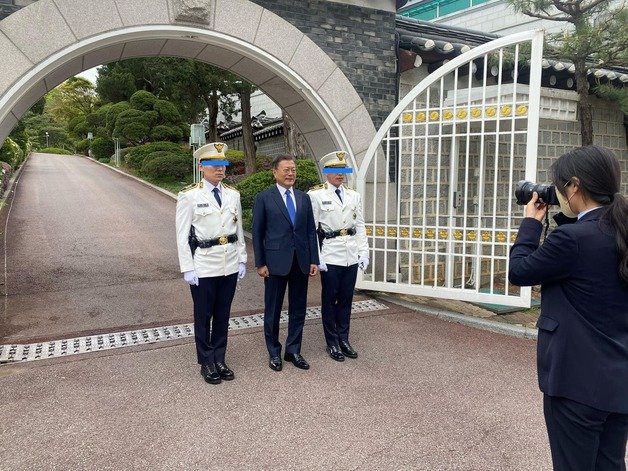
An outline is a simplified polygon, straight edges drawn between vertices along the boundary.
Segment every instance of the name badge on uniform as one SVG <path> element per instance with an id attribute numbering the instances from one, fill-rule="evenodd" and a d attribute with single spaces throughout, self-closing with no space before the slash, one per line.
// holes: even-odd
<path id="1" fill-rule="evenodd" d="M 323 206 L 324 205 L 328 205 L 333 204 L 332 201 L 322 201 Z"/>
<path id="2" fill-rule="evenodd" d="M 198 203 L 197 206 L 198 207 L 200 208 L 205 207 L 209 207 L 209 204 L 207 203 Z"/>

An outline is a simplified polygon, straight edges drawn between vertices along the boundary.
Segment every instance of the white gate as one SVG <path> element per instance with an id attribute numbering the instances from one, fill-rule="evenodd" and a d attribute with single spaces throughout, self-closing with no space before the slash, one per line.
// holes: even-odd
<path id="1" fill-rule="evenodd" d="M 512 286 L 507 280 L 508 252 L 523 214 L 523 208 L 515 205 L 513 192 L 516 182 L 521 179 L 536 180 L 536 165 L 543 37 L 543 31 L 529 31 L 508 36 L 477 47 L 452 60 L 424 79 L 400 102 L 381 127 L 365 155 L 357 176 L 358 189 L 362 195 L 371 255 L 371 270 L 359 276 L 357 288 L 516 306 L 530 306 L 531 289 Z"/>

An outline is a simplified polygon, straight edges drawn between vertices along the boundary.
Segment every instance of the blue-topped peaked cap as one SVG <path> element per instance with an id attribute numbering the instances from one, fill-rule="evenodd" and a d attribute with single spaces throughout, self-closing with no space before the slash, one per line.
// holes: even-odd
<path id="1" fill-rule="evenodd" d="M 225 153 L 229 147 L 225 144 L 220 142 L 213 142 L 199 147 L 194 153 L 194 157 L 198 160 L 201 165 L 220 166 L 225 166 L 229 165 L 229 161 L 225 158 Z"/>
<path id="2" fill-rule="evenodd" d="M 348 164 L 346 159 L 347 157 L 347 152 L 343 151 L 335 151 L 323 156 L 320 160 L 320 164 L 322 167 L 322 173 L 352 173 L 352 168 Z"/>

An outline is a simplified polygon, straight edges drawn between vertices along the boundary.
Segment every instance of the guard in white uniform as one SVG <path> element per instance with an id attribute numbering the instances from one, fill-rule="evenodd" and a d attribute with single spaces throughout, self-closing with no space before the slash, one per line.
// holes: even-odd
<path id="1" fill-rule="evenodd" d="M 320 244 L 320 261 L 319 270 L 321 274 L 322 292 L 322 319 L 328 354 L 336 361 L 344 361 L 345 356 L 356 359 L 358 355 L 349 342 L 349 333 L 351 308 L 358 267 L 366 271 L 369 263 L 369 250 L 362 211 L 360 194 L 343 186 L 345 174 L 353 171 L 346 163 L 346 151 L 337 151 L 326 155 L 321 159 L 322 171 L 326 178 L 326 182 L 313 188 L 308 192 L 311 201 Z"/>
<path id="2" fill-rule="evenodd" d="M 223 183 L 228 162 L 225 156 L 227 145 L 220 143 L 211 143 L 201 147 L 193 154 L 199 161 L 199 168 L 204 177 L 199 183 L 188 186 L 179 193 L 176 209 L 176 225 L 178 253 L 180 269 L 190 286 L 194 305 L 194 322 L 197 359 L 201 367 L 201 374 L 207 383 L 217 384 L 224 380 L 234 380 L 234 372 L 227 367 L 225 361 L 229 316 L 238 278 L 243 278 L 246 272 L 245 265 L 247 259 L 242 224 L 242 212 L 239 192 Z"/>

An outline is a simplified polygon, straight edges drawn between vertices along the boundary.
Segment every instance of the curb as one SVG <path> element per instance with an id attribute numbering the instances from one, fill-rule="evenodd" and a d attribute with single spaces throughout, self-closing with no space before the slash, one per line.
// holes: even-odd
<path id="1" fill-rule="evenodd" d="M 516 337 L 537 340 L 538 334 L 537 329 L 533 329 L 523 326 L 514 325 L 498 322 L 457 313 L 420 304 L 413 303 L 395 298 L 393 296 L 385 294 L 378 294 L 376 298 L 428 315 L 451 322 L 454 322 L 492 332 Z"/>

